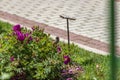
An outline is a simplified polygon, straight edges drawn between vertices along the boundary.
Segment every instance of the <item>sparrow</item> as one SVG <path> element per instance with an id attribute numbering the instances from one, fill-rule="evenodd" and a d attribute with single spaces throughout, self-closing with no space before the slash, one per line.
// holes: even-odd
<path id="1" fill-rule="evenodd" d="M 53 45 L 57 45 L 59 42 L 59 37 L 56 37 L 55 41 L 53 41 Z"/>

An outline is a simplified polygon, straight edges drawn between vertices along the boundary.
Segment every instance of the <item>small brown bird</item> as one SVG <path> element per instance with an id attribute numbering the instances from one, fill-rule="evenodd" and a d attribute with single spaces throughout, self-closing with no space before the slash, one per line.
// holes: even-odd
<path id="1" fill-rule="evenodd" d="M 56 37 L 55 41 L 53 41 L 53 45 L 57 45 L 59 42 L 59 37 Z"/>

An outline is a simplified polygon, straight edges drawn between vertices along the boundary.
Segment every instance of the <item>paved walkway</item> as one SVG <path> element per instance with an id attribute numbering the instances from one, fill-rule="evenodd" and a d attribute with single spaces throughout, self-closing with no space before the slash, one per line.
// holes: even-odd
<path id="1" fill-rule="evenodd" d="M 29 27 L 32 21 L 33 21 L 37 22 L 32 25 L 35 25 L 39 23 L 43 23 L 45 29 L 47 29 L 46 32 L 51 34 L 55 36 L 59 36 L 64 39 L 67 39 L 65 38 L 66 34 L 65 35 L 66 27 L 66 20 L 60 18 L 59 15 L 61 15 L 61 14 L 76 18 L 76 21 L 70 21 L 70 24 L 71 40 L 74 42 L 80 45 L 82 46 L 80 47 L 87 46 L 83 48 L 91 49 L 93 52 L 92 48 L 102 51 L 107 53 L 108 52 L 109 34 L 109 30 L 108 32 L 109 26 L 108 27 L 109 21 L 108 14 L 109 6 L 107 5 L 108 1 L 106 0 L 91 0 L 93 1 L 85 0 L 33 0 L 0 0 L 0 15 L 1 19 L 5 19 L 8 21 L 12 21 L 15 23 L 20 23 L 25 26 L 28 25 Z M 120 50 L 120 33 L 118 33 L 120 30 L 120 23 L 117 23 L 117 39 L 118 53 Z M 118 8 L 117 14 L 117 18 L 120 18 L 120 9 Z M 116 2 L 117 6 L 120 7 L 120 2 Z M 59 32 L 59 30 L 64 32 L 57 33 Z M 51 32 L 50 33 L 50 28 L 53 31 Z M 100 52 L 98 51 L 98 53 L 102 53 Z M 119 21 L 120 19 L 116 20 Z M 16 19 L 17 21 L 17 22 L 15 21 Z"/>

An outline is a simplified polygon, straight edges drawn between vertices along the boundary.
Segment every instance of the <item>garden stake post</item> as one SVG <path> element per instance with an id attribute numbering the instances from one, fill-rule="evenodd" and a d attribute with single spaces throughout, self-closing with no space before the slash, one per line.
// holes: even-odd
<path id="1" fill-rule="evenodd" d="M 60 17 L 67 20 L 67 30 L 68 42 L 68 51 L 70 51 L 70 43 L 69 30 L 69 20 L 76 20 L 76 19 L 68 17 L 63 17 L 65 16 L 60 15 Z"/>

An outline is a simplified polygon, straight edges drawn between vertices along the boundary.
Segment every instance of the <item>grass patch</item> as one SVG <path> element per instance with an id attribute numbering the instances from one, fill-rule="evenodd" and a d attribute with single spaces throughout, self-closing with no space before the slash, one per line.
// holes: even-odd
<path id="1" fill-rule="evenodd" d="M 71 47 L 72 49 L 70 53 L 72 55 L 71 57 L 74 62 L 79 63 L 79 65 L 81 65 L 85 71 L 78 77 L 78 80 L 109 80 L 110 70 L 110 63 L 109 65 L 110 61 L 110 56 L 105 56 L 94 53 L 80 48 L 77 46 L 73 44 L 71 44 Z M 64 46 L 66 45 L 63 43 L 60 44 L 64 47 L 68 47 L 66 46 L 68 45 Z"/>
<path id="2" fill-rule="evenodd" d="M 0 34 L 5 33 L 9 30 L 10 30 L 12 25 L 7 22 L 0 21 Z"/>

